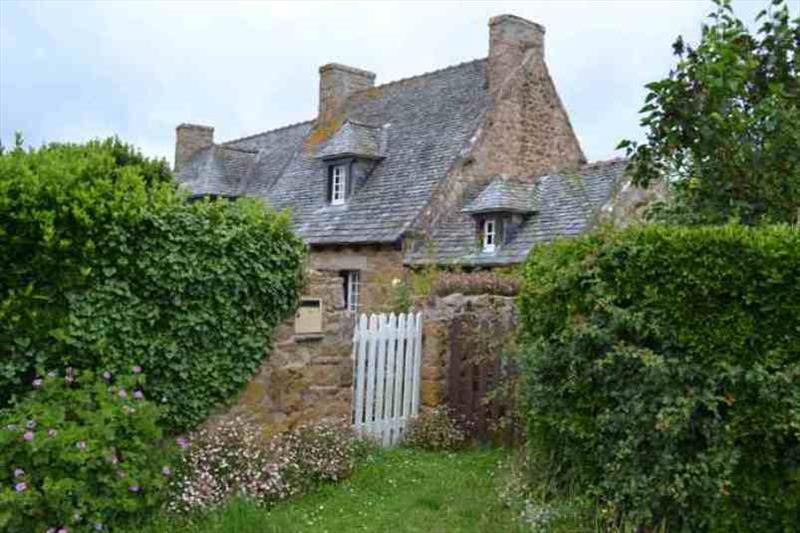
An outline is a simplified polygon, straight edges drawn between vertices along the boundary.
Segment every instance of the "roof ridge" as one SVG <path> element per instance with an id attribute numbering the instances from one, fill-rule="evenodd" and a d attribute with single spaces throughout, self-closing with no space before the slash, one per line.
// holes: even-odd
<path id="1" fill-rule="evenodd" d="M 277 132 L 288 129 L 296 127 L 305 124 L 314 122 L 315 119 L 311 119 L 302 121 L 290 124 L 269 130 L 268 130 L 242 137 L 233 139 L 220 144 L 219 146 L 226 145 L 247 140 L 264 135 Z"/>
<path id="2" fill-rule="evenodd" d="M 463 62 L 420 74 L 403 78 L 365 89 L 353 93 L 353 95 L 357 95 L 361 93 L 366 92 L 372 89 L 385 88 L 389 86 L 407 82 L 424 77 L 442 73 L 443 72 L 456 69 L 471 64 L 486 61 L 489 57 L 484 57 L 465 61 Z"/>

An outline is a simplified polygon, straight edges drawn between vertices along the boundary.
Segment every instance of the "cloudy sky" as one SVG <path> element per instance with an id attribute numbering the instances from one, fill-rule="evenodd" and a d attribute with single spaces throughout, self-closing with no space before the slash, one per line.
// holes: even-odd
<path id="1" fill-rule="evenodd" d="M 317 108 L 319 66 L 332 61 L 374 71 L 380 84 L 487 55 L 489 17 L 503 13 L 515 14 L 547 26 L 545 58 L 589 160 L 613 157 L 615 146 L 622 137 L 640 138 L 637 113 L 644 96 L 643 84 L 665 76 L 673 62 L 670 45 L 679 34 L 696 41 L 703 19 L 713 9 L 710 1 L 636 1 L 324 3 L 213 2 L 33 1 L 0 0 L 0 140 L 7 146 L 18 129 L 30 146 L 58 140 L 76 141 L 116 134 L 140 147 L 148 155 L 174 159 L 174 127 L 183 121 L 214 126 L 217 142 L 313 118 Z M 751 21 L 766 1 L 736 0 L 733 5 L 744 20 Z"/>

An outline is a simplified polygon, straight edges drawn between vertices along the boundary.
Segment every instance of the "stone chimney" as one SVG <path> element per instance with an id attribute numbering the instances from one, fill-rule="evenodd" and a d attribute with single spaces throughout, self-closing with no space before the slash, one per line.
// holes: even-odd
<path id="1" fill-rule="evenodd" d="M 493 17 L 489 20 L 490 34 L 490 41 L 488 63 L 488 74 L 490 90 L 496 92 L 522 67 L 526 60 L 535 63 L 544 64 L 544 42 L 545 28 L 541 25 L 513 15 L 505 14 Z"/>
<path id="2" fill-rule="evenodd" d="M 183 123 L 176 127 L 176 145 L 174 171 L 179 171 L 180 167 L 198 152 L 213 145 L 213 138 L 214 128 L 207 126 Z"/>
<path id="3" fill-rule="evenodd" d="M 319 113 L 318 120 L 323 123 L 332 119 L 351 94 L 374 86 L 375 74 L 371 72 L 335 63 L 331 63 L 320 67 L 319 106 Z"/>
<path id="4" fill-rule="evenodd" d="M 491 176 L 499 174 L 521 177 L 540 176 L 557 169 L 574 168 L 586 161 L 570 123 L 569 118 L 550 75 L 544 57 L 544 26 L 513 15 L 504 14 L 489 19 L 489 51 L 487 67 L 487 79 L 491 100 L 491 107 L 484 123 L 481 140 L 473 151 L 474 161 L 473 172 L 480 176 Z"/>

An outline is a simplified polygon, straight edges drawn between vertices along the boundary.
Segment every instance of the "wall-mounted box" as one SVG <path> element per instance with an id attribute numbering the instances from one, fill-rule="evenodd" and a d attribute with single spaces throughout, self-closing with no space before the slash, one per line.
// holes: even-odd
<path id="1" fill-rule="evenodd" d="M 302 298 L 295 317 L 295 334 L 300 335 L 318 335 L 322 334 L 322 300 L 313 298 Z"/>

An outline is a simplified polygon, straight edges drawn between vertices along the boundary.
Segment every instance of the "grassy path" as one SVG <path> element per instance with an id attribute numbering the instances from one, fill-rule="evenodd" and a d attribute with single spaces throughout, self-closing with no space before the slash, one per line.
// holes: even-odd
<path id="1" fill-rule="evenodd" d="M 168 523 L 154 524 L 150 533 L 175 533 L 186 531 L 216 533 L 255 533 L 288 532 L 339 533 L 368 531 L 408 533 L 491 532 L 513 533 L 521 530 L 514 520 L 513 513 L 498 502 L 498 467 L 505 454 L 499 450 L 479 450 L 454 453 L 430 453 L 397 449 L 377 454 L 355 472 L 352 478 L 339 484 L 325 486 L 318 492 L 280 504 L 269 511 L 245 502 L 235 502 L 205 518 L 191 528 Z"/>

